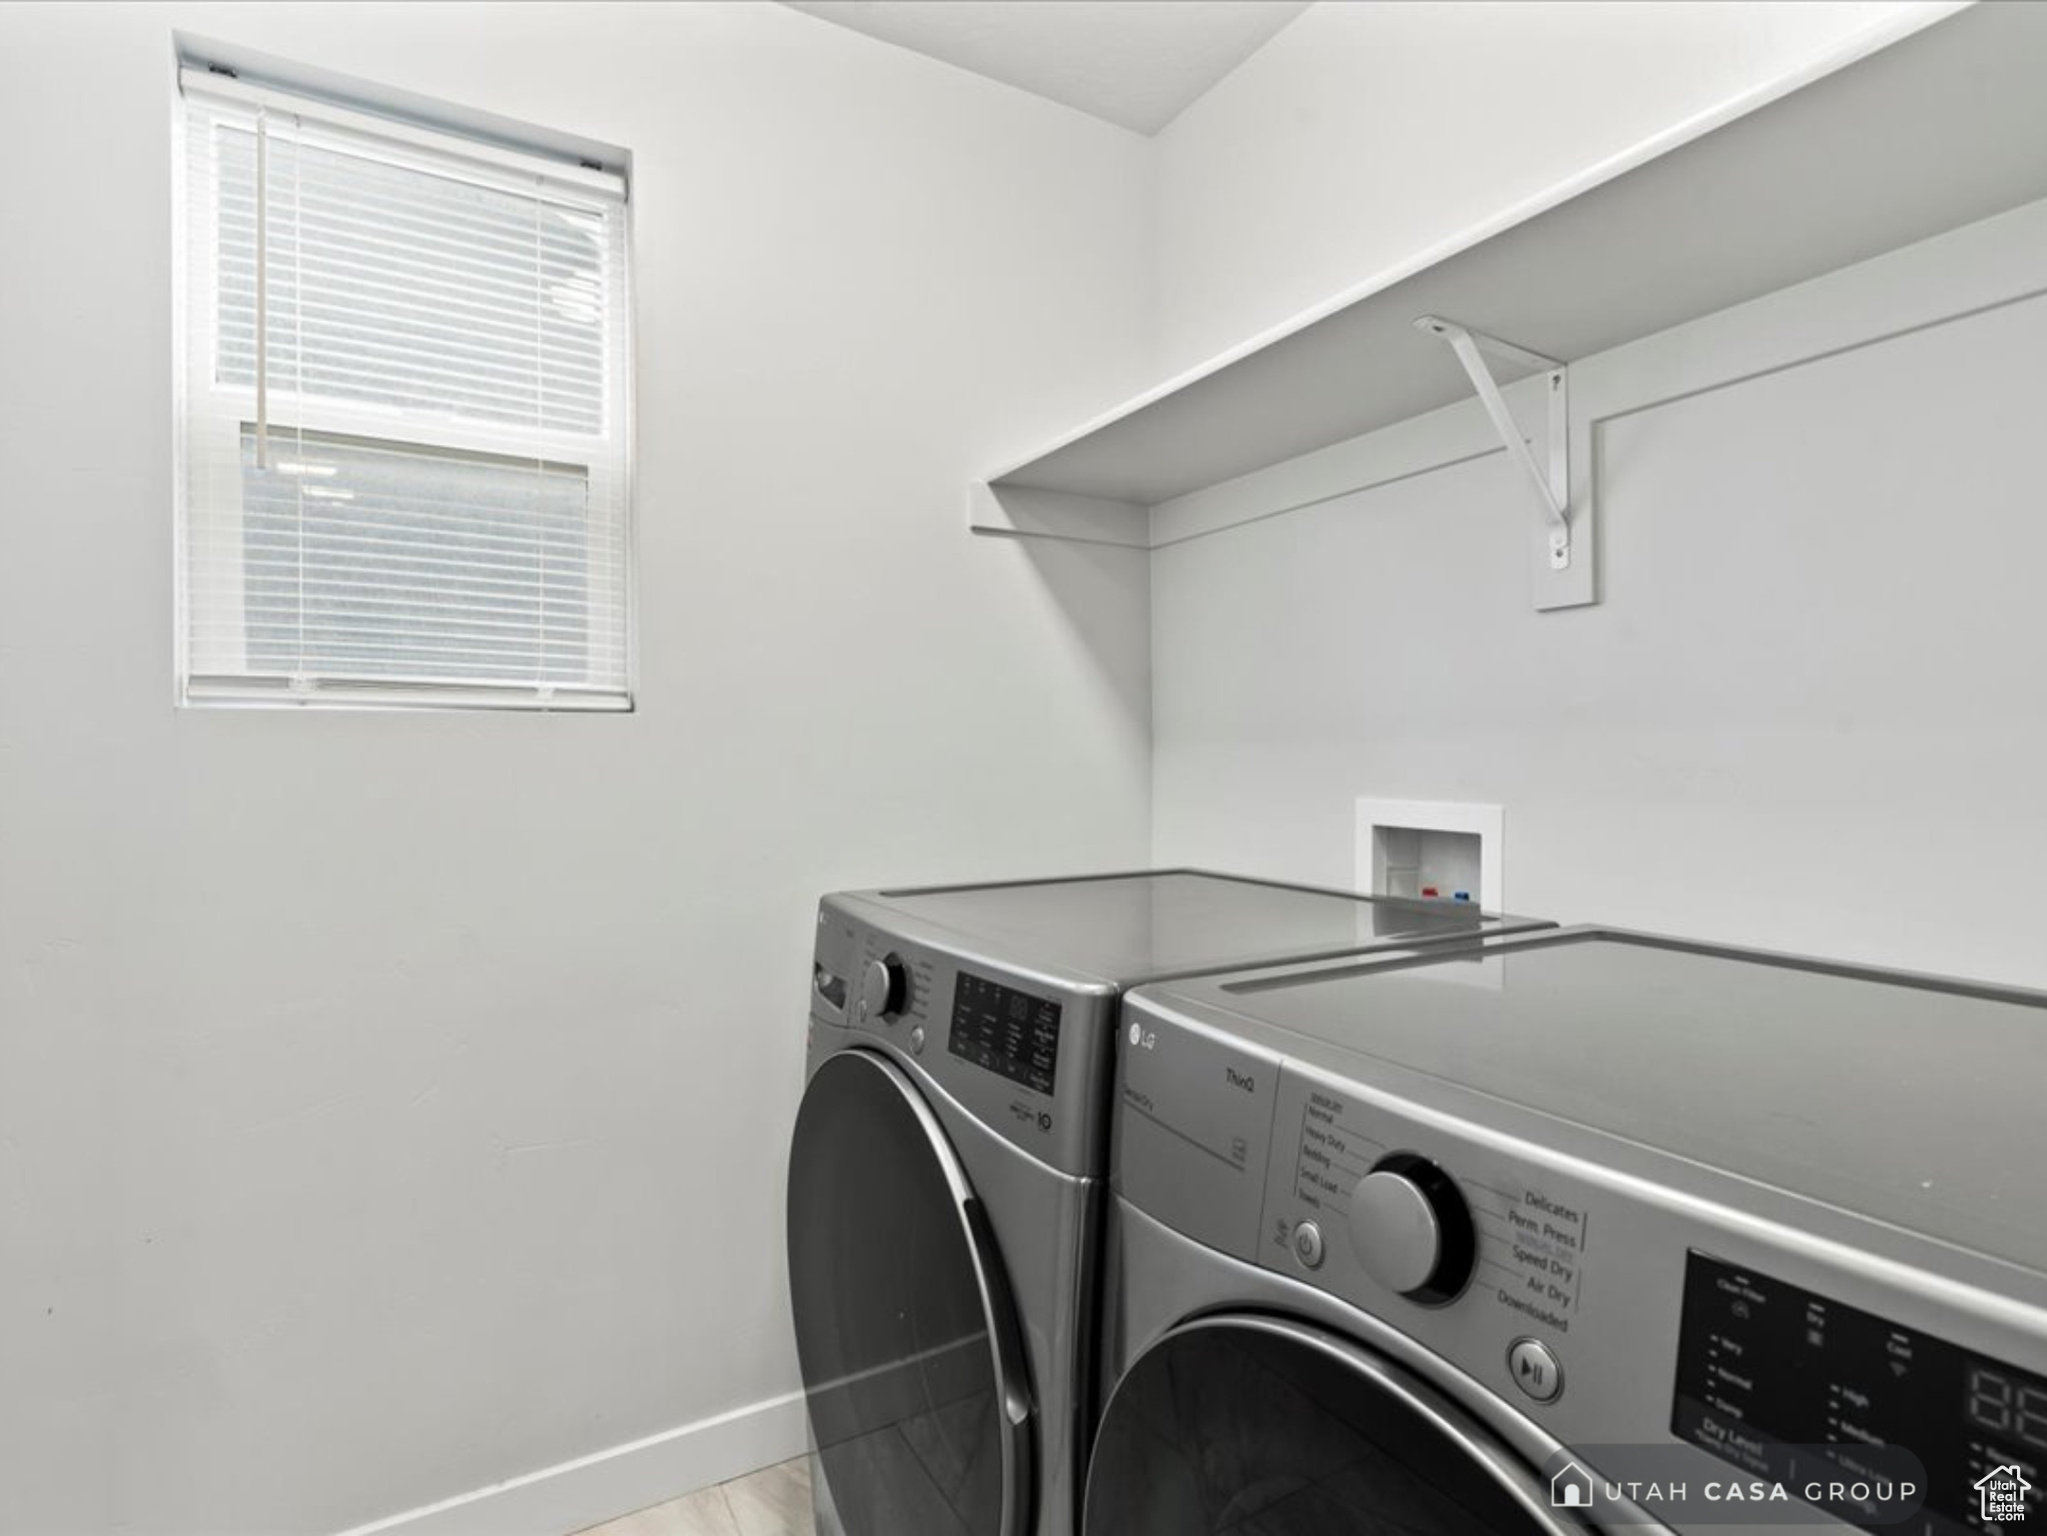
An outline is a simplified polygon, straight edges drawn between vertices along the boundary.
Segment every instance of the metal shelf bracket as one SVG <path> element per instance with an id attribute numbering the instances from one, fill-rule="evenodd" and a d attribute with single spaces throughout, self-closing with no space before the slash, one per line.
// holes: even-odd
<path id="1" fill-rule="evenodd" d="M 1451 347 L 1509 453 L 1524 470 L 1535 489 L 1547 528 L 1549 569 L 1563 572 L 1572 565 L 1572 530 L 1570 521 L 1568 371 L 1565 363 L 1434 315 L 1423 315 L 1414 322 L 1418 329 L 1441 338 Z M 1546 470 L 1537 460 L 1485 361 L 1485 354 L 1540 371 L 1546 375 L 1548 465 Z"/>

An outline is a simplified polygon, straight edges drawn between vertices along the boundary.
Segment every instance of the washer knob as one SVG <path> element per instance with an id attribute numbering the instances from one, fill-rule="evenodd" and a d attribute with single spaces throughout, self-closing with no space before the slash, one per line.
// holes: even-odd
<path id="1" fill-rule="evenodd" d="M 882 958 L 868 961 L 863 971 L 861 1006 L 862 1017 L 880 1016 L 885 1019 L 893 1019 L 903 1011 L 909 996 L 909 979 L 906 967 L 898 955 L 891 953 Z"/>
<path id="2" fill-rule="evenodd" d="M 1454 1183 L 1439 1167 L 1415 1154 L 1401 1152 L 1384 1157 L 1354 1188 L 1349 1212 L 1352 1244 L 1363 1268 L 1382 1285 L 1419 1303 L 1438 1304 L 1454 1299 L 1468 1282 L 1475 1266 L 1475 1232 L 1469 1210 Z"/>

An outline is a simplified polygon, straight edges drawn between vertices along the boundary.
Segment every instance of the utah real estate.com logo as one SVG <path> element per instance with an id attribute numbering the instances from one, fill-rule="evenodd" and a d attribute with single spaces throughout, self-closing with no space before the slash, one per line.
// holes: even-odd
<path id="1" fill-rule="evenodd" d="M 2031 1487 L 2018 1464 L 1995 1467 L 1974 1485 L 1980 1496 L 1981 1519 L 1988 1524 L 2013 1524 L 2026 1519 L 2026 1496 Z"/>

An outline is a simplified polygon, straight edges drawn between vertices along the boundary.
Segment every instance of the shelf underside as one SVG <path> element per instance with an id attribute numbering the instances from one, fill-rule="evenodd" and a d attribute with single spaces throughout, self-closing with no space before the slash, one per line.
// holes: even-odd
<path id="1" fill-rule="evenodd" d="M 1979 4 L 1414 273 L 1398 279 L 1161 395 L 1140 402 L 991 480 L 997 488 L 1021 487 L 1152 506 L 1464 399 L 1470 386 L 1442 343 L 1413 329 L 1415 317 L 1432 312 L 1558 358 L 1581 358 L 2047 196 L 2047 4 Z"/>

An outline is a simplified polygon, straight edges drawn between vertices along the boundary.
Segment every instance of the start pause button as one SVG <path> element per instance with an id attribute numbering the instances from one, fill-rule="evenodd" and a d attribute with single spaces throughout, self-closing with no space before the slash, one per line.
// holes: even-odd
<path id="1" fill-rule="evenodd" d="M 1538 1403 L 1550 1403 L 1560 1395 L 1563 1385 L 1561 1366 L 1548 1346 L 1532 1338 L 1522 1338 L 1511 1344 L 1507 1357 L 1509 1372 L 1517 1387 L 1526 1395 Z"/>

